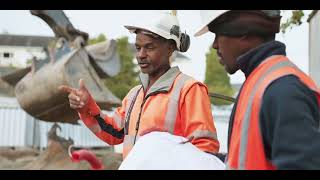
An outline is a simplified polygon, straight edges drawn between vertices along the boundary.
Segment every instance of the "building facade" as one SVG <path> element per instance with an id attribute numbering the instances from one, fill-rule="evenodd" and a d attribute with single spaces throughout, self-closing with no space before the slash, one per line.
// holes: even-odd
<path id="1" fill-rule="evenodd" d="M 0 66 L 5 66 L 24 67 L 27 65 L 27 61 L 35 57 L 38 59 L 42 59 L 46 58 L 47 55 L 45 49 L 43 48 L 48 46 L 46 45 L 55 38 L 54 37 L 38 36 L 13 35 L 7 34 L 0 34 Z"/>
<path id="2" fill-rule="evenodd" d="M 319 87 L 320 87 L 320 40 L 320 11 L 318 10 L 314 10 L 311 14 L 308 20 L 309 24 L 309 74 Z"/>

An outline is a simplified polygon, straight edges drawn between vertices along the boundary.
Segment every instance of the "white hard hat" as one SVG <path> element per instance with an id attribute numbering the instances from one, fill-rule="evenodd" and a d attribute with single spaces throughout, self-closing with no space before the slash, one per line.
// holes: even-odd
<path id="1" fill-rule="evenodd" d="M 202 23 L 200 26 L 199 30 L 193 35 L 195 36 L 199 36 L 203 34 L 204 34 L 209 31 L 208 26 L 211 22 L 219 17 L 223 14 L 231 10 L 200 10 L 200 14 Z"/>
<path id="2" fill-rule="evenodd" d="M 208 26 L 211 22 L 222 16 L 224 14 L 232 10 L 201 10 L 200 13 L 202 23 L 199 29 L 194 35 L 195 36 L 199 36 L 209 31 Z M 265 16 L 272 19 L 272 21 L 276 22 L 280 21 L 281 16 L 280 15 L 280 10 L 259 10 L 258 9 L 259 13 L 261 13 Z M 273 27 L 276 29 L 276 27 L 277 26 Z M 274 32 L 278 32 L 276 30 Z M 250 9 L 249 11 L 251 11 Z M 276 25 L 278 24 L 274 24 Z"/>
<path id="3" fill-rule="evenodd" d="M 169 13 L 165 13 L 160 16 L 158 20 L 153 20 L 152 23 L 145 23 L 141 22 L 134 25 L 127 25 L 123 26 L 125 27 L 132 33 L 136 33 L 136 30 L 141 29 L 139 30 L 144 30 L 149 31 L 162 37 L 166 39 L 171 39 L 175 41 L 176 42 L 177 50 L 183 52 L 187 51 L 188 48 L 191 40 L 187 40 L 190 42 L 185 42 L 186 40 L 185 41 L 186 35 L 188 39 L 189 38 L 187 34 L 181 32 L 178 20 L 176 16 Z"/>

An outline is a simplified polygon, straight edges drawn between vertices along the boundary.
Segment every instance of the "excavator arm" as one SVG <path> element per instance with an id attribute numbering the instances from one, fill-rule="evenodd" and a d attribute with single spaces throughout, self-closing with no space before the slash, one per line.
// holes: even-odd
<path id="1" fill-rule="evenodd" d="M 83 38 L 84 42 L 83 46 L 86 45 L 89 36 L 88 33 L 75 29 L 65 14 L 62 10 L 30 10 L 31 14 L 36 16 L 40 18 L 46 22 L 50 27 L 53 31 L 56 37 L 58 38 L 62 37 L 69 41 L 69 42 L 73 42 L 79 36 Z"/>
<path id="2" fill-rule="evenodd" d="M 111 40 L 96 44 L 92 45 L 87 45 L 88 40 L 89 36 L 88 33 L 79 30 L 74 27 L 65 14 L 62 10 L 30 10 L 31 14 L 40 18 L 46 22 L 53 31 L 55 35 L 58 40 L 57 42 L 59 48 L 55 49 L 55 54 L 54 52 L 52 56 L 54 61 L 59 59 L 66 54 L 70 53 L 71 49 L 77 49 L 84 48 L 88 55 L 90 60 L 91 64 L 98 74 L 99 78 L 106 78 L 111 77 L 117 75 L 120 71 L 120 58 L 116 48 L 116 40 Z M 39 62 L 35 62 L 35 64 L 39 64 Z M 36 68 L 37 71 L 40 68 Z M 67 41 L 66 43 L 63 41 Z"/>

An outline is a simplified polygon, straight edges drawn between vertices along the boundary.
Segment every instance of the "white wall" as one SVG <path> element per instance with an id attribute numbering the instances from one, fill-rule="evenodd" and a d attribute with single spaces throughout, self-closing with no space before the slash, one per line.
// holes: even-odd
<path id="1" fill-rule="evenodd" d="M 43 59 L 46 58 L 46 55 L 42 47 L 32 47 L 12 46 L 0 46 L 0 65 L 3 66 L 7 66 L 11 64 L 16 67 L 25 67 L 26 65 L 26 61 L 34 56 L 35 56 L 39 59 Z M 13 56 L 8 58 L 3 57 L 3 53 L 8 53 L 13 54 Z"/>
<path id="2" fill-rule="evenodd" d="M 313 17 L 310 22 L 309 35 L 309 73 L 312 78 L 316 83 L 319 87 L 320 85 L 320 11 L 318 11 Z"/>

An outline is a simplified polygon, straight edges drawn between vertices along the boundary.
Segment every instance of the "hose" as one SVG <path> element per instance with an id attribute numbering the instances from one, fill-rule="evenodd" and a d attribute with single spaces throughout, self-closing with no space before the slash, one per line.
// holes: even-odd
<path id="1" fill-rule="evenodd" d="M 90 165 L 93 170 L 103 170 L 104 168 L 103 164 L 102 163 L 96 156 L 93 152 L 84 149 L 75 151 L 72 152 L 71 149 L 73 146 L 72 144 L 68 149 L 68 153 L 70 157 L 73 162 L 79 162 L 83 160 L 88 161 Z"/>
<path id="2" fill-rule="evenodd" d="M 214 93 L 208 92 L 210 93 L 208 93 L 210 97 L 212 97 L 222 99 L 227 101 L 234 102 L 236 101 L 236 99 L 232 97 L 223 95 L 222 94 Z"/>

